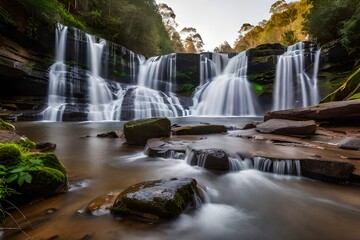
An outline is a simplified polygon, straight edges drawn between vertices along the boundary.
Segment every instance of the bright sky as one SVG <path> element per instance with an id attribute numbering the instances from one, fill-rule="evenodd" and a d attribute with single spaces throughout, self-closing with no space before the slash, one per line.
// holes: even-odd
<path id="1" fill-rule="evenodd" d="M 205 44 L 204 49 L 206 51 L 211 51 L 225 41 L 228 41 L 231 46 L 232 46 L 238 35 L 237 31 L 239 30 L 243 23 L 249 23 L 253 25 L 256 25 L 264 19 L 268 20 L 271 15 L 269 12 L 270 6 L 277 0 L 156 0 L 157 3 L 165 3 L 174 10 L 176 17 L 175 21 L 179 24 L 178 31 L 185 27 L 194 27 L 201 36 Z"/>

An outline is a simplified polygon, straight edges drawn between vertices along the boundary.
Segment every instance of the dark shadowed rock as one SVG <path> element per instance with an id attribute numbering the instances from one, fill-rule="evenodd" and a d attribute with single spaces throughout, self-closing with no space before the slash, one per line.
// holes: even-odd
<path id="1" fill-rule="evenodd" d="M 226 127 L 223 125 L 217 125 L 208 124 L 204 125 L 186 126 L 174 128 L 172 130 L 173 135 L 198 135 L 207 134 L 222 133 L 226 133 L 227 131 Z"/>
<path id="2" fill-rule="evenodd" d="M 56 148 L 56 144 L 50 142 L 47 142 L 43 143 L 37 143 L 35 149 L 39 150 L 41 152 L 47 152 L 52 151 Z"/>
<path id="3" fill-rule="evenodd" d="M 276 111 L 267 112 L 264 117 L 265 122 L 270 119 L 278 119 L 301 120 L 308 120 L 323 121 L 343 123 L 346 122 L 360 123 L 360 98 L 355 100 L 331 102 L 319 104 L 319 105 L 302 108 Z"/>
<path id="4" fill-rule="evenodd" d="M 228 153 L 225 150 L 221 149 L 205 149 L 195 150 L 193 149 L 189 155 L 187 161 L 192 166 L 196 165 L 210 170 L 227 171 L 230 169 L 230 162 Z"/>
<path id="5" fill-rule="evenodd" d="M 348 137 L 339 142 L 337 145 L 339 148 L 355 150 L 360 150 L 360 138 L 356 138 Z"/>
<path id="6" fill-rule="evenodd" d="M 169 137 L 171 129 L 171 123 L 169 119 L 165 118 L 150 118 L 148 119 L 141 119 L 128 122 L 124 124 L 124 132 L 126 140 L 128 144 L 137 145 L 145 145 L 147 141 L 152 138 L 165 137 Z"/>
<path id="7" fill-rule="evenodd" d="M 165 219 L 174 218 L 178 216 L 190 206 L 192 206 L 194 197 L 198 194 L 196 179 L 186 178 L 179 179 L 175 178 L 170 179 L 164 179 L 139 183 L 128 188 L 119 194 L 111 210 L 112 214 L 128 217 L 133 217 L 144 220 L 157 221 L 161 219 Z"/>
<path id="8" fill-rule="evenodd" d="M 121 132 L 112 131 L 105 133 L 97 134 L 97 137 L 104 138 L 119 138 L 123 136 L 123 133 Z"/>
<path id="9" fill-rule="evenodd" d="M 306 121 L 299 121 L 280 119 L 271 119 L 256 126 L 257 130 L 263 133 L 271 133 L 287 135 L 298 135 L 300 136 L 305 135 L 309 135 L 314 134 L 317 128 L 316 122 L 312 120 Z"/>

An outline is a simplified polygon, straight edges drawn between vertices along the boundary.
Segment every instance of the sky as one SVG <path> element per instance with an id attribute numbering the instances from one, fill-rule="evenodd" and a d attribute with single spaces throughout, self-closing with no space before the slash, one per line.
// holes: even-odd
<path id="1" fill-rule="evenodd" d="M 204 48 L 205 51 L 211 51 L 225 41 L 227 41 L 232 47 L 238 35 L 237 31 L 239 30 L 243 23 L 249 23 L 253 25 L 256 25 L 264 19 L 268 20 L 271 15 L 269 12 L 270 6 L 277 0 L 156 0 L 156 3 L 165 3 L 174 10 L 176 16 L 175 20 L 179 24 L 178 31 L 185 27 L 195 27 L 205 43 Z"/>

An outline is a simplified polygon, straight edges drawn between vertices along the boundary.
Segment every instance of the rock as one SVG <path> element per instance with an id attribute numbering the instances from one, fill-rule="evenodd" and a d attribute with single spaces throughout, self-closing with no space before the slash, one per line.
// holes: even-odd
<path id="1" fill-rule="evenodd" d="M 343 149 L 360 150 L 360 138 L 355 138 L 349 137 L 344 139 L 337 144 L 338 147 Z"/>
<path id="2" fill-rule="evenodd" d="M 1 143 L 18 142 L 22 140 L 22 137 L 15 132 L 14 131 L 4 130 L 0 130 L 0 143 Z"/>
<path id="3" fill-rule="evenodd" d="M 193 197 L 198 194 L 196 179 L 186 178 L 177 179 L 176 177 L 171 179 L 164 179 L 139 183 L 132 186 L 126 189 L 118 195 L 114 204 L 111 210 L 111 214 L 127 217 L 134 217 L 143 220 L 157 221 L 163 219 L 169 219 L 177 217 L 189 207 L 193 205 Z"/>
<path id="4" fill-rule="evenodd" d="M 112 131 L 105 133 L 97 134 L 97 137 L 104 138 L 119 138 L 123 136 L 123 133 L 121 132 Z"/>
<path id="5" fill-rule="evenodd" d="M 0 118 L 0 130 L 2 130 L 15 131 L 15 127 L 11 124 L 6 122 Z"/>
<path id="6" fill-rule="evenodd" d="M 0 164 L 6 167 L 9 167 L 17 165 L 21 160 L 21 151 L 20 147 L 16 144 L 12 143 L 7 143 L 5 144 L 0 144 Z"/>
<path id="7" fill-rule="evenodd" d="M 100 216 L 108 214 L 110 214 L 110 209 L 113 205 L 117 197 L 120 193 L 120 191 L 114 191 L 107 194 L 97 198 L 93 200 L 87 205 L 85 209 L 85 213 L 96 216 Z"/>
<path id="8" fill-rule="evenodd" d="M 223 125 L 218 125 L 206 124 L 208 125 L 204 125 L 186 126 L 174 128 L 171 130 L 174 136 L 175 135 L 198 135 L 207 134 L 222 133 L 226 133 L 227 131 L 226 127 Z"/>
<path id="9" fill-rule="evenodd" d="M 44 143 L 40 143 L 36 144 L 36 145 L 35 149 L 39 150 L 41 152 L 47 152 L 52 151 L 56 148 L 56 144 L 50 142 L 46 142 Z"/>
<path id="10" fill-rule="evenodd" d="M 263 133 L 270 133 L 286 135 L 291 135 L 304 136 L 314 134 L 317 128 L 316 122 L 312 120 L 306 121 L 299 121 L 280 119 L 272 119 L 257 125 L 256 128 L 259 131 Z"/>
<path id="11" fill-rule="evenodd" d="M 192 150 L 188 157 L 187 161 L 191 166 L 196 165 L 210 170 L 227 171 L 230 169 L 230 165 L 229 154 L 225 151 L 222 149 L 202 149 L 200 150 Z"/>
<path id="12" fill-rule="evenodd" d="M 267 112 L 264 117 L 265 122 L 270 119 L 278 119 L 301 120 L 308 120 L 323 121 L 334 122 L 344 124 L 344 122 L 360 123 L 360 99 L 355 99 L 357 100 L 341 101 L 324 103 L 314 106 L 307 107 L 303 108 L 275 111 Z"/>
<path id="13" fill-rule="evenodd" d="M 142 119 L 126 122 L 124 125 L 124 132 L 126 140 L 128 144 L 137 145 L 145 145 L 147 141 L 152 138 L 165 137 L 169 137 L 171 129 L 171 123 L 169 119 L 165 118 L 150 118 L 148 119 Z"/>
<path id="14" fill-rule="evenodd" d="M 192 141 L 179 138 L 179 137 L 175 138 L 173 137 L 171 138 L 157 138 L 148 140 L 144 151 L 145 154 L 151 157 L 171 158 L 180 159 L 184 159 L 185 157 L 186 150 L 188 145 L 192 143 Z"/>
<path id="15" fill-rule="evenodd" d="M 301 160 L 301 169 L 302 175 L 307 177 L 325 181 L 336 182 L 349 181 L 355 168 L 353 164 L 346 162 L 335 161 L 317 160 Z"/>

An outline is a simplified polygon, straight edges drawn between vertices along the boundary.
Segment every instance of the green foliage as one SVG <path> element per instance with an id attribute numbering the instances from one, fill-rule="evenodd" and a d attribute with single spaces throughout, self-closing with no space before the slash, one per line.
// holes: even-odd
<path id="1" fill-rule="evenodd" d="M 310 1 L 313 5 L 306 17 L 304 28 L 310 35 L 314 39 L 321 44 L 341 38 L 344 45 L 351 49 L 354 47 L 357 48 L 359 40 L 359 28 L 360 22 L 359 18 L 360 14 L 359 6 L 360 2 L 359 0 L 315 0 Z"/>
<path id="2" fill-rule="evenodd" d="M 34 149 L 36 146 L 35 142 L 32 141 L 26 137 L 23 137 L 18 143 L 20 146 L 28 150 Z"/>
<path id="3" fill-rule="evenodd" d="M 191 96 L 191 95 L 194 91 L 196 87 L 194 84 L 190 83 L 186 83 L 182 85 L 181 86 L 176 92 L 176 93 L 186 96 Z"/>
<path id="4" fill-rule="evenodd" d="M 9 168 L 9 175 L 6 179 L 6 183 L 10 183 L 16 180 L 18 185 L 21 186 L 25 183 L 23 182 L 31 183 L 31 182 L 33 178 L 31 174 L 29 173 L 33 172 L 37 172 L 42 169 L 43 165 L 42 161 L 38 159 L 26 159 L 19 164 L 13 167 Z"/>
<path id="5" fill-rule="evenodd" d="M 291 30 L 287 31 L 282 34 L 282 44 L 283 44 L 287 46 L 295 44 L 295 43 L 299 41 L 298 40 L 295 35 L 295 32 Z"/>
<path id="6" fill-rule="evenodd" d="M 255 92 L 262 92 L 263 90 L 263 86 L 260 85 L 255 83 L 252 83 L 252 87 Z"/>
<path id="7" fill-rule="evenodd" d="M 6 122 L 0 118 L 0 130 L 4 130 L 15 131 L 15 127 L 11 124 Z"/>
<path id="8" fill-rule="evenodd" d="M 17 25 L 16 22 L 10 13 L 5 9 L 1 6 L 0 7 L 0 24 L 2 23 L 9 24 L 13 26 L 16 26 Z"/>

